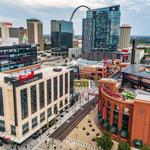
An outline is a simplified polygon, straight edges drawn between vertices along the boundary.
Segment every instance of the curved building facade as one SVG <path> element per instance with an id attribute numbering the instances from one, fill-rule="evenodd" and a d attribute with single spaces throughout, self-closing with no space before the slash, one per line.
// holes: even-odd
<path id="1" fill-rule="evenodd" d="M 99 92 L 98 113 L 98 123 L 101 128 L 101 129 L 108 130 L 111 132 L 113 137 L 126 141 L 137 146 L 141 143 L 143 143 L 147 145 L 150 145 L 150 115 L 149 117 L 150 109 L 150 93 L 146 92 L 142 90 L 136 90 L 135 94 L 127 92 L 126 92 L 119 86 L 118 85 L 117 81 L 112 79 L 101 79 L 99 82 Z"/>

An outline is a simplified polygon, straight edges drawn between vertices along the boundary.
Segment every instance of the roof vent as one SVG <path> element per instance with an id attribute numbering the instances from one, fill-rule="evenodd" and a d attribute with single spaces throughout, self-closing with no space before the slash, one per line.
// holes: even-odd
<path id="1" fill-rule="evenodd" d="M 58 72 L 62 71 L 62 68 L 54 68 L 53 70 L 54 72 Z"/>

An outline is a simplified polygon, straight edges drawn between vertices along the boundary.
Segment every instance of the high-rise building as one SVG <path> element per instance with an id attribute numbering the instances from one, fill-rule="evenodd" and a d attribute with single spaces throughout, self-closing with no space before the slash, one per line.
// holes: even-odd
<path id="1" fill-rule="evenodd" d="M 76 95 L 74 100 L 73 81 L 74 80 L 73 73 L 73 69 L 66 67 L 51 67 L 41 66 L 38 64 L 36 65 L 30 66 L 5 72 L 0 74 L 0 133 L 1 137 L 2 137 L 19 144 L 26 140 L 30 137 L 35 133 L 39 131 L 43 131 L 43 129 L 48 127 L 48 125 L 52 124 L 59 114 L 60 114 L 68 108 L 73 105 L 74 101 L 79 97 Z"/>
<path id="2" fill-rule="evenodd" d="M 37 63 L 37 48 L 36 46 L 26 45 L 14 45 L 12 46 L 1 46 L 0 49 L 0 72 L 7 71 L 13 69 L 20 68 L 26 66 L 32 65 Z"/>
<path id="3" fill-rule="evenodd" d="M 43 38 L 44 40 L 43 35 L 43 24 L 40 20 L 36 19 L 34 19 L 30 18 L 32 19 L 27 19 L 27 23 L 28 37 L 28 41 L 30 44 L 34 44 L 38 45 L 38 50 L 44 50 L 44 43 Z"/>
<path id="4" fill-rule="evenodd" d="M 0 22 L 0 46 L 7 46 L 19 44 L 19 28 L 14 27 L 13 28 L 12 23 L 8 22 Z"/>
<path id="5" fill-rule="evenodd" d="M 19 43 L 28 43 L 27 29 L 23 28 L 24 27 L 20 27 L 19 30 Z"/>
<path id="6" fill-rule="evenodd" d="M 129 25 L 122 25 L 120 28 L 120 36 L 119 45 L 119 49 L 121 49 L 121 50 L 125 48 L 129 48 L 130 44 L 130 40 L 131 28 Z"/>
<path id="7" fill-rule="evenodd" d="M 87 11 L 86 17 L 87 18 L 83 19 L 83 33 L 82 37 L 83 43 L 83 50 L 85 51 L 96 50 L 100 50 L 113 51 L 117 49 L 118 48 L 119 38 L 120 17 L 120 7 L 119 5 L 115 5 L 117 6 L 113 6 L 104 8 L 95 9 Z"/>
<path id="8" fill-rule="evenodd" d="M 68 51 L 68 49 L 73 47 L 73 23 L 71 22 L 66 21 L 62 20 L 52 20 L 51 23 L 51 47 L 60 51 Z"/>

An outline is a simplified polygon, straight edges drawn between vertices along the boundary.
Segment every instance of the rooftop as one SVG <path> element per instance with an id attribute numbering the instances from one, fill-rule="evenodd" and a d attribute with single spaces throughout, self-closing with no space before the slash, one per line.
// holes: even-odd
<path id="1" fill-rule="evenodd" d="M 148 79 L 150 79 L 150 69 L 140 64 L 132 64 L 130 65 L 129 65 L 121 71 L 123 72 L 121 73 L 124 73 L 136 76 Z"/>
<path id="2" fill-rule="evenodd" d="M 91 61 L 84 59 L 80 59 L 82 58 L 75 60 L 71 62 L 67 63 L 67 65 L 71 65 L 82 66 L 97 67 L 104 67 L 104 64 L 107 62 L 105 60 L 101 61 Z M 108 63 L 112 63 L 112 60 L 107 60 Z"/>
<path id="3" fill-rule="evenodd" d="M 34 72 L 34 74 L 37 74 L 42 73 L 43 74 L 43 78 L 49 77 L 50 75 L 54 75 L 59 73 L 57 72 L 66 71 L 67 73 L 68 69 L 72 70 L 71 69 L 67 67 L 57 66 L 53 67 L 45 65 L 41 65 L 37 64 L 37 65 L 30 66 L 21 68 L 14 70 L 12 70 L 0 73 L 0 78 L 1 80 L 5 78 L 4 77 L 12 78 L 17 79 L 18 79 L 20 75 L 27 75 L 31 73 L 33 70 Z"/>

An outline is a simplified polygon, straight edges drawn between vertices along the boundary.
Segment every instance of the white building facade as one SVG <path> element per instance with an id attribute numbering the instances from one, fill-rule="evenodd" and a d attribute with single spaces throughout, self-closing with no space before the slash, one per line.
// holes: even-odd
<path id="1" fill-rule="evenodd" d="M 15 45 L 19 44 L 19 28 L 12 27 L 12 23 L 6 22 L 0 22 L 0 46 L 8 46 Z"/>
<path id="2" fill-rule="evenodd" d="M 68 52 L 69 57 L 72 57 L 74 54 L 74 58 L 75 56 L 76 58 L 80 56 L 81 54 L 81 50 L 83 49 L 79 48 L 69 48 L 69 54 Z"/>
<path id="3" fill-rule="evenodd" d="M 128 25 L 122 25 L 120 28 L 120 35 L 119 44 L 119 48 L 120 50 L 124 49 L 129 48 L 130 44 L 130 39 L 131 31 L 131 27 Z"/>
<path id="4" fill-rule="evenodd" d="M 36 70 L 34 66 L 34 68 L 22 69 L 17 69 L 16 72 L 12 71 L 8 71 L 8 72 L 0 74 L 0 133 L 0 137 L 4 137 L 13 141 L 17 143 L 21 143 L 50 122 L 71 105 L 70 97 L 73 93 L 73 70 L 65 67 L 58 68 L 46 67 Z"/>

